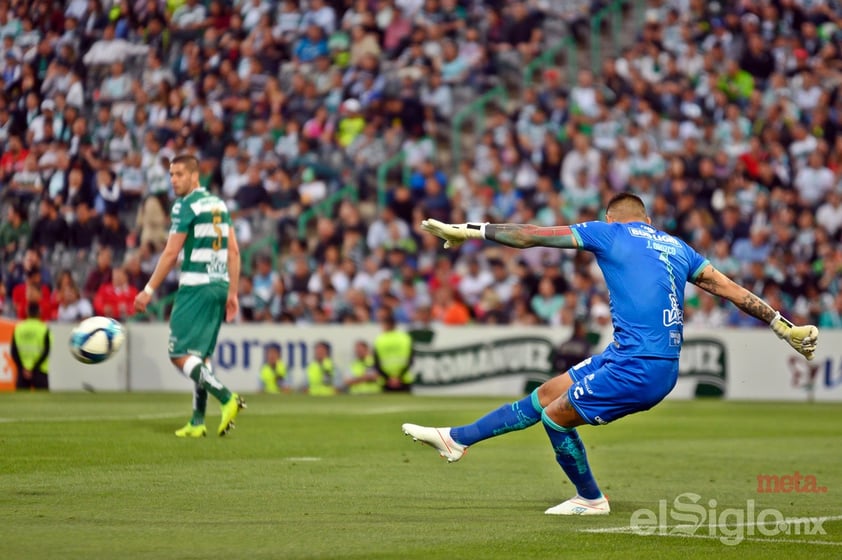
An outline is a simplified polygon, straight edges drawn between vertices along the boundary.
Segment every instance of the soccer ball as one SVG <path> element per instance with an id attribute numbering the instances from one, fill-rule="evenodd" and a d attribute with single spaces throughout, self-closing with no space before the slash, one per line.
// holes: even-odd
<path id="1" fill-rule="evenodd" d="M 108 317 L 94 316 L 79 323 L 71 333 L 69 342 L 71 354 L 79 361 L 86 364 L 93 364 L 100 363 L 106 360 L 119 350 L 125 339 L 125 332 L 123 326 L 117 321 Z"/>

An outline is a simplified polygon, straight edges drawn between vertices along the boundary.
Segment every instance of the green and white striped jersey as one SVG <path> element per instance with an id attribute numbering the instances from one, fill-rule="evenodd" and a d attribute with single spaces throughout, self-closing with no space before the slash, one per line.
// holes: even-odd
<path id="1" fill-rule="evenodd" d="M 220 199 L 203 188 L 197 188 L 185 196 L 176 200 L 172 208 L 170 233 L 183 233 L 187 234 L 183 249 L 183 258 L 179 283 L 182 286 L 195 286 L 218 282 L 230 282 L 227 262 L 229 229 L 231 225 L 231 218 L 225 203 Z"/>

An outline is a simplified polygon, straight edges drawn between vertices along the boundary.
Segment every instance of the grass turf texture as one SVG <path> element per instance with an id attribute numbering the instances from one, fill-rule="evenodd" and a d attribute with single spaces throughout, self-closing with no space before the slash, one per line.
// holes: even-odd
<path id="1" fill-rule="evenodd" d="M 501 403 L 501 399 L 467 398 L 252 396 L 230 437 L 181 440 L 171 434 L 189 417 L 190 396 L 133 394 L 16 394 L 0 396 L 0 557 L 7 559 L 204 559 L 218 557 L 247 560 L 325 558 L 383 559 L 658 558 L 704 559 L 717 558 L 842 558 L 842 520 L 824 522 L 825 535 L 762 537 L 729 547 L 714 539 L 583 531 L 628 526 L 632 513 L 641 507 L 657 511 L 659 502 L 689 491 L 717 501 L 717 509 L 746 508 L 747 500 L 756 500 L 756 509 L 777 508 L 786 516 L 842 516 L 841 405 L 727 403 L 719 401 L 669 402 L 606 427 L 580 429 L 597 479 L 612 500 L 612 514 L 606 517 L 570 518 L 543 515 L 544 510 L 575 493 L 557 466 L 541 425 L 475 445 L 459 464 L 450 465 L 400 432 L 401 422 L 442 425 L 467 422 Z M 813 474 L 828 493 L 757 493 L 757 474 L 787 474 Z M 208 431 L 215 434 L 219 407 L 209 405 Z M 711 534 L 704 526 L 695 535 Z"/>

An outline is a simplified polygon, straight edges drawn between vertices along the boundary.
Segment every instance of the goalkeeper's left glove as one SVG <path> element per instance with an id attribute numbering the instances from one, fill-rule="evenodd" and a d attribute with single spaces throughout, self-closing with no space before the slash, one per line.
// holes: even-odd
<path id="1" fill-rule="evenodd" d="M 477 223 L 447 224 L 434 219 L 426 219 L 421 222 L 422 229 L 446 241 L 443 248 L 455 248 L 459 246 L 468 239 L 485 239 L 485 229 L 488 223 Z"/>
<path id="2" fill-rule="evenodd" d="M 770 323 L 771 328 L 779 338 L 785 340 L 797 351 L 809 360 L 813 359 L 816 348 L 819 331 L 817 327 L 813 325 L 796 326 L 776 311 L 775 317 Z"/>

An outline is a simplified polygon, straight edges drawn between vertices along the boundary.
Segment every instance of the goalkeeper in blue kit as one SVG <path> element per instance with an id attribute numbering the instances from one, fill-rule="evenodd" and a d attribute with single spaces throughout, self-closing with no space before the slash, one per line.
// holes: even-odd
<path id="1" fill-rule="evenodd" d="M 677 380 L 683 335 L 684 291 L 687 281 L 734 304 L 745 313 L 769 324 L 773 332 L 809 360 L 813 358 L 819 333 L 814 325 L 795 326 L 756 295 L 726 277 L 686 243 L 651 226 L 642 200 L 631 193 L 614 195 L 606 207 L 606 222 L 587 222 L 567 226 L 543 227 L 526 224 L 447 224 L 431 219 L 422 222 L 422 228 L 445 241 L 445 248 L 453 248 L 470 239 L 485 239 L 516 248 L 539 246 L 592 251 L 604 275 L 610 298 L 615 339 L 603 351 L 553 378 L 519 401 L 508 403 L 466 426 L 440 428 L 403 424 L 404 433 L 435 448 L 449 462 L 459 461 L 469 446 L 489 438 L 542 423 L 555 452 L 557 461 L 577 490 L 577 495 L 545 511 L 551 515 L 606 515 L 611 509 L 594 478 L 576 427 L 584 424 L 601 425 L 656 406 L 673 388 Z"/>

